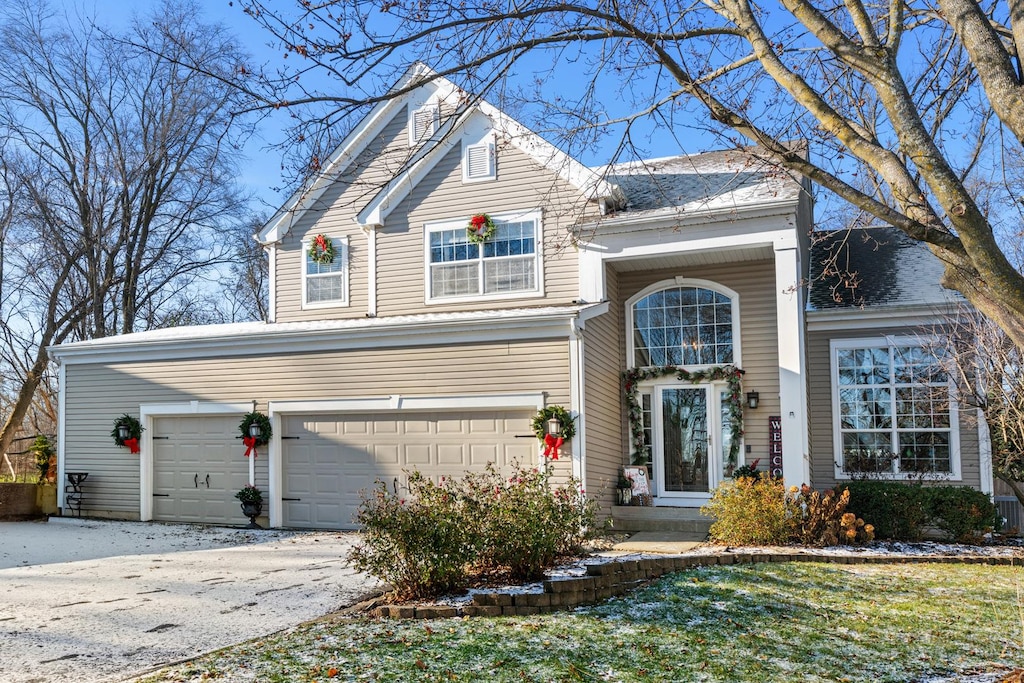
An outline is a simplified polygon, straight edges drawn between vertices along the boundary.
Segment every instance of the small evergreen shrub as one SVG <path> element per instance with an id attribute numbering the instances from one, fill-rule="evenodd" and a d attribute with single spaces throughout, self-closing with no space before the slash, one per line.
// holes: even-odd
<path id="1" fill-rule="evenodd" d="M 467 563 L 474 556 L 476 543 L 465 499 L 451 482 L 436 483 L 417 472 L 409 474 L 408 495 L 401 495 L 380 481 L 369 494 L 364 494 L 354 520 L 363 527 L 364 540 L 351 551 L 349 558 L 355 568 L 366 571 L 391 584 L 398 598 L 424 598 L 465 589 L 467 584 Z"/>
<path id="2" fill-rule="evenodd" d="M 715 489 L 709 502 L 701 508 L 702 513 L 715 519 L 710 528 L 710 537 L 713 542 L 731 545 L 784 545 L 794 534 L 796 527 L 796 516 L 793 502 L 787 497 L 783 481 L 771 478 L 766 472 L 757 477 L 742 477 L 722 483 Z"/>
<path id="3" fill-rule="evenodd" d="M 855 480 L 842 485 L 841 489 L 850 492 L 849 510 L 873 525 L 875 536 L 880 539 L 911 541 L 917 541 L 922 538 L 929 518 L 927 495 L 928 489 L 918 483 L 908 484 L 899 482 L 876 480 Z"/>
<path id="4" fill-rule="evenodd" d="M 920 482 L 909 483 L 874 480 L 856 480 L 845 485 L 851 496 L 849 508 L 859 516 L 874 524 L 876 536 L 881 539 L 912 541 L 922 540 L 927 526 L 933 526 L 944 532 L 951 540 L 962 542 L 979 542 L 987 532 L 998 529 L 999 517 L 997 509 L 987 494 L 965 486 L 923 486 Z"/>
<path id="5" fill-rule="evenodd" d="M 987 494 L 966 486 L 949 487 L 945 486 L 928 487 L 928 510 L 931 523 L 946 533 L 954 541 L 968 543 L 979 543 L 984 535 L 998 529 L 1001 520 L 996 506 Z"/>
<path id="6" fill-rule="evenodd" d="M 474 532 L 477 538 L 478 555 L 475 562 L 486 571 L 507 571 L 514 580 L 537 579 L 561 557 L 578 553 L 588 532 L 596 528 L 596 502 L 587 499 L 574 479 L 562 485 L 553 484 L 551 467 L 526 469 L 517 467 L 510 475 L 502 475 L 489 464 L 485 473 L 467 474 L 461 487 L 474 508 Z"/>

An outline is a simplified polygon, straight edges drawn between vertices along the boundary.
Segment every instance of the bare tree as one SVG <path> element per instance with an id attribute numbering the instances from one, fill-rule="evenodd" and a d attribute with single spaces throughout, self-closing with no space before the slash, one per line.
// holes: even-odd
<path id="1" fill-rule="evenodd" d="M 0 13 L 0 140 L 5 141 L 0 166 L 14 212 L 4 238 L 2 313 L 0 327 L 5 362 L 18 374 L 16 395 L 0 430 L 0 452 L 5 451 L 28 413 L 49 368 L 48 345 L 133 331 L 175 320 L 165 312 L 180 303 L 181 295 L 203 287 L 214 271 L 233 255 L 233 246 L 222 238 L 244 214 L 244 199 L 234 183 L 236 154 L 226 139 L 235 92 L 225 83 L 241 61 L 239 49 L 221 28 L 202 24 L 194 3 L 165 1 L 148 20 L 138 20 L 124 37 L 105 33 L 88 22 L 57 17 L 42 3 L 18 3 Z M 184 65 L 202 64 L 202 73 Z"/>
<path id="2" fill-rule="evenodd" d="M 944 326 L 938 355 L 945 359 L 945 366 L 958 387 L 959 399 L 961 403 L 978 408 L 988 427 L 994 475 L 1007 484 L 1020 502 L 1024 506 L 1024 401 L 1024 355 L 1003 330 L 990 320 L 974 311 L 964 309 L 959 315 L 951 317 Z"/>
<path id="3" fill-rule="evenodd" d="M 413 60 L 421 60 L 442 76 L 538 124 L 538 129 L 573 152 L 591 147 L 604 131 L 617 134 L 620 153 L 672 153 L 667 143 L 684 145 L 687 128 L 712 128 L 736 146 L 755 144 L 772 162 L 808 178 L 857 209 L 856 222 L 885 222 L 926 243 L 946 265 L 944 281 L 997 323 L 1018 346 L 1024 347 L 1024 277 L 999 240 L 1017 232 L 1008 222 L 1019 219 L 1020 183 L 1003 172 L 1001 153 L 1019 154 L 1024 136 L 1024 78 L 1018 41 L 1024 41 L 1024 25 L 1013 3 L 980 4 L 966 0 L 819 3 L 808 0 L 757 3 L 746 0 L 708 0 L 687 4 L 653 0 L 528 0 L 518 3 L 400 0 L 296 0 L 292 3 L 241 0 L 244 11 L 281 42 L 286 60 L 274 70 L 245 69 L 244 86 L 260 107 L 318 106 L 318 121 L 330 124 L 404 91 L 388 88 Z M 970 188 L 980 175 L 998 191 L 980 200 Z M 642 140 L 639 124 L 655 120 L 660 126 L 656 140 Z M 315 70 L 332 77 L 330 85 L 309 76 Z M 811 153 L 790 143 L 795 139 L 808 139 Z M 296 139 L 312 136 L 297 128 Z"/>

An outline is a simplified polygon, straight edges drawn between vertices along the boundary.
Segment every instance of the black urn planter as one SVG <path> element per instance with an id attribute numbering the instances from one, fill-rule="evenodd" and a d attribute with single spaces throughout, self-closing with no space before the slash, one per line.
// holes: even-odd
<path id="1" fill-rule="evenodd" d="M 256 518 L 259 517 L 262 512 L 262 502 L 243 502 L 241 504 L 242 511 L 245 516 L 249 517 L 250 521 L 248 528 L 262 529 L 262 527 L 256 523 Z"/>

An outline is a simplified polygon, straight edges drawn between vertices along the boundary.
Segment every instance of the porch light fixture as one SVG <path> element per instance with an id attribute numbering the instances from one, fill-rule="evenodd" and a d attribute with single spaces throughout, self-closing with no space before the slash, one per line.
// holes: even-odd
<path id="1" fill-rule="evenodd" d="M 262 435 L 262 431 L 260 425 L 255 421 L 249 425 L 249 435 L 255 439 L 259 439 Z"/>
<path id="2" fill-rule="evenodd" d="M 546 425 L 547 435 L 558 436 L 562 433 L 562 423 L 557 417 L 552 417 L 547 420 Z"/>
<path id="3" fill-rule="evenodd" d="M 754 409 L 758 408 L 759 402 L 759 393 L 756 391 L 751 391 L 746 394 L 747 401 L 747 405 L 750 409 Z"/>
<path id="4" fill-rule="evenodd" d="M 126 440 L 131 437 L 131 433 L 129 427 L 125 424 L 119 424 L 117 428 L 119 437 L 122 441 Z"/>

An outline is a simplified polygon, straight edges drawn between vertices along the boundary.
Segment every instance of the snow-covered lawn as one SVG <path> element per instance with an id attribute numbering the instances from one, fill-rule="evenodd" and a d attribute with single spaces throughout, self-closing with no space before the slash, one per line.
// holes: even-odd
<path id="1" fill-rule="evenodd" d="M 589 681 L 826 681 L 875 682 L 994 681 L 1024 660 L 1024 577 L 1019 567 L 928 563 L 912 564 L 832 564 L 805 562 L 704 567 L 673 574 L 627 596 L 592 607 L 534 617 L 480 618 L 425 621 L 381 621 L 346 617 L 309 624 L 269 638 L 252 641 L 164 671 L 146 681 L 328 681 L 332 680 Z"/>

